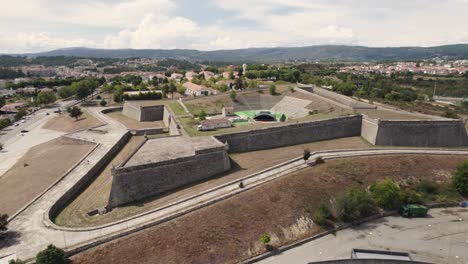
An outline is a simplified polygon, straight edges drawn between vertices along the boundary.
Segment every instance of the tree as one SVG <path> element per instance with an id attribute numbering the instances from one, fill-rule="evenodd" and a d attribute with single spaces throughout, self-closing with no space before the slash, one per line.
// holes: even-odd
<path id="1" fill-rule="evenodd" d="M 242 89 L 244 88 L 244 84 L 241 78 L 236 78 L 234 84 L 236 89 Z"/>
<path id="2" fill-rule="evenodd" d="M 22 118 L 27 115 L 27 113 L 26 109 L 22 108 L 20 109 L 19 109 L 17 113 L 15 115 L 15 120 L 17 121 L 21 119 Z"/>
<path id="3" fill-rule="evenodd" d="M 74 106 L 68 109 L 67 110 L 68 114 L 69 112 L 70 117 L 75 118 L 76 120 L 83 114 L 82 110 L 78 107 L 76 106 Z"/>
<path id="4" fill-rule="evenodd" d="M 276 86 L 274 84 L 270 84 L 269 89 L 270 96 L 271 95 L 275 95 L 277 94 L 276 90 Z"/>
<path id="5" fill-rule="evenodd" d="M 389 179 L 384 180 L 379 182 L 375 184 L 370 188 L 373 198 L 377 205 L 386 210 L 394 210 L 399 208 L 401 204 L 401 192 L 400 188 L 393 180 Z"/>
<path id="6" fill-rule="evenodd" d="M 68 98 L 74 95 L 74 91 L 72 87 L 70 86 L 65 86 L 67 87 L 60 88 L 58 91 L 58 93 L 59 97 L 63 99 Z"/>
<path id="7" fill-rule="evenodd" d="M 100 101 L 100 106 L 105 107 L 107 105 L 107 101 L 103 99 Z"/>
<path id="8" fill-rule="evenodd" d="M 201 110 L 200 114 L 199 112 L 199 119 L 201 120 L 205 120 L 207 115 L 205 111 L 204 110 Z"/>
<path id="9" fill-rule="evenodd" d="M 374 202 L 366 191 L 364 190 L 353 187 L 347 189 L 343 195 L 339 198 L 338 203 L 338 216 L 342 221 L 347 222 L 352 222 L 369 216 L 375 212 L 375 206 Z"/>
<path id="10" fill-rule="evenodd" d="M 171 82 L 169 86 L 169 91 L 171 94 L 172 99 L 173 97 L 173 95 L 176 91 L 177 93 L 177 88 L 175 84 L 172 82 Z"/>
<path id="11" fill-rule="evenodd" d="M 69 262 L 65 256 L 65 252 L 61 249 L 51 244 L 46 248 L 46 249 L 40 252 L 36 255 L 36 264 L 65 264 Z"/>
<path id="12" fill-rule="evenodd" d="M 236 101 L 237 93 L 233 90 L 231 90 L 230 95 L 230 97 L 232 101 Z"/>
<path id="13" fill-rule="evenodd" d="M 6 214 L 1 214 L 0 217 L 0 231 L 6 231 L 7 229 L 8 219 L 8 215 Z"/>
<path id="14" fill-rule="evenodd" d="M 41 105 L 47 105 L 52 103 L 56 101 L 56 97 L 55 93 L 51 92 L 40 92 L 37 97 L 37 103 Z"/>
<path id="15" fill-rule="evenodd" d="M 459 193 L 463 195 L 468 195 L 468 160 L 457 167 L 455 174 L 452 179 L 453 183 L 454 186 Z"/>
<path id="16" fill-rule="evenodd" d="M 164 96 L 168 96 L 167 95 L 170 91 L 170 86 L 168 84 L 164 84 L 161 89 Z"/>

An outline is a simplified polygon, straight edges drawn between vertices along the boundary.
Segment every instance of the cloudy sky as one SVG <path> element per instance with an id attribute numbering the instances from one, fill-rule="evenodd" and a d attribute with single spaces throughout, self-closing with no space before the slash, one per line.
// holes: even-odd
<path id="1" fill-rule="evenodd" d="M 459 43 L 468 43 L 468 0 L 205 0 L 201 1 L 187 0 L 0 0 L 1 11 L 0 20 L 0 53 L 35 52 L 67 47 L 124 48 L 143 48 L 160 49 L 187 48 L 204 50 L 283 46 L 300 46 L 324 44 L 340 44 L 374 46 L 426 46 Z"/>

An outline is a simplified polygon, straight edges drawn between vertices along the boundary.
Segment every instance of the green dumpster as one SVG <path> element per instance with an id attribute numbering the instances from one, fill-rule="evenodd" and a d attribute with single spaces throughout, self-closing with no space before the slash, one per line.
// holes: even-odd
<path id="1" fill-rule="evenodd" d="M 400 212 L 401 215 L 405 217 L 423 217 L 427 216 L 427 213 L 429 209 L 426 206 L 413 204 L 409 204 L 401 207 Z"/>

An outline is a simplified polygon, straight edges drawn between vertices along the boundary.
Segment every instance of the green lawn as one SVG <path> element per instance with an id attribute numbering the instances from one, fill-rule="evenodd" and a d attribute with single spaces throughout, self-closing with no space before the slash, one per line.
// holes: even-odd
<path id="1" fill-rule="evenodd" d="M 168 105 L 172 111 L 173 111 L 175 115 L 183 115 L 187 114 L 181 105 L 176 101 L 172 101 L 168 103 Z"/>

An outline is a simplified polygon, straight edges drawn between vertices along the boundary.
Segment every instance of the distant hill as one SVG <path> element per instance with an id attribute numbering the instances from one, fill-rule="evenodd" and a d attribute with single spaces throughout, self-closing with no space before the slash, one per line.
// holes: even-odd
<path id="1" fill-rule="evenodd" d="M 256 61 L 267 62 L 297 60 L 329 60 L 370 61 L 377 61 L 414 60 L 429 59 L 438 57 L 450 59 L 468 59 L 468 44 L 459 44 L 455 45 L 451 45 L 432 47 L 400 47 L 374 48 L 359 46 L 349 46 L 329 45 L 302 47 L 255 48 L 232 50 L 203 51 L 184 49 L 167 50 L 155 49 L 106 49 L 72 48 L 62 49 L 39 53 L 31 54 L 22 54 L 29 56 L 67 56 L 97 58 L 126 58 L 133 57 L 162 59 L 164 58 L 217 61 L 239 62 L 243 61 L 247 62 Z"/>

